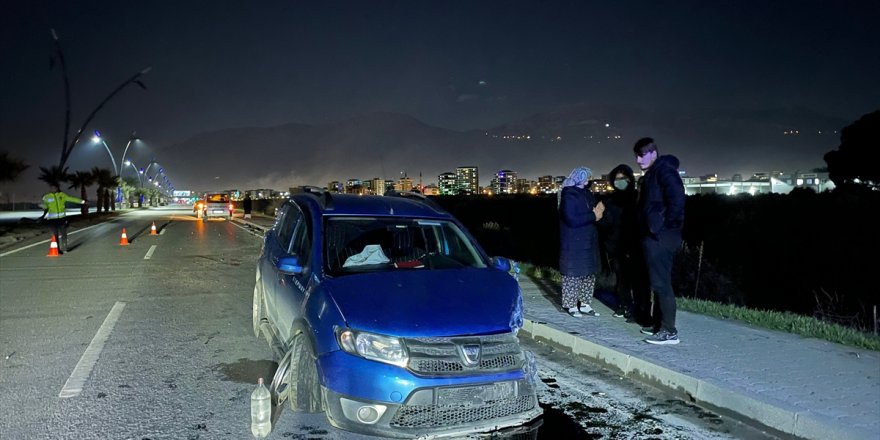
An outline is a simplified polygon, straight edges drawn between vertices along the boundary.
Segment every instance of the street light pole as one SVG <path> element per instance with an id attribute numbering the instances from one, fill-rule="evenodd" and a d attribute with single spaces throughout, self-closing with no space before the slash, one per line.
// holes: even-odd
<path id="1" fill-rule="evenodd" d="M 100 141 L 104 146 L 111 160 L 114 170 L 115 175 L 119 176 L 119 170 L 116 164 L 115 159 L 108 145 L 101 136 L 99 131 L 95 129 L 95 136 L 92 140 L 96 143 Z"/>
<path id="2" fill-rule="evenodd" d="M 59 169 L 63 169 L 70 155 L 84 131 L 95 116 L 104 106 L 111 99 L 123 89 L 131 84 L 136 84 L 146 91 L 146 87 L 140 78 L 147 74 L 151 69 L 151 67 L 147 67 L 136 73 L 123 82 L 107 95 L 87 117 L 75 134 L 72 141 L 68 143 L 71 114 L 71 108 L 70 85 L 64 56 L 58 36 L 54 29 L 50 30 L 53 38 L 58 60 L 60 63 L 64 81 L 66 110 L 65 115 L 65 129 L 60 160 L 59 163 Z"/>
<path id="3" fill-rule="evenodd" d="M 140 171 L 134 162 L 130 160 L 127 160 L 123 162 L 125 166 L 129 166 L 133 167 L 137 176 L 138 180 L 139 188 L 143 186 L 143 182 L 142 171 Z M 121 179 L 121 174 L 120 177 Z"/>
<path id="4" fill-rule="evenodd" d="M 121 156 L 119 169 L 121 170 L 122 169 L 122 165 L 125 161 L 125 156 L 129 147 L 133 141 L 138 140 L 136 136 L 136 132 L 132 131 L 130 135 L 129 140 L 126 145 L 123 152 L 122 156 Z"/>

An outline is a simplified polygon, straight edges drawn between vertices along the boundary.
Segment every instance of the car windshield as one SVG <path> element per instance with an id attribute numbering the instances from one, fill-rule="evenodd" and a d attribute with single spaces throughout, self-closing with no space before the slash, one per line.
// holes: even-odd
<path id="1" fill-rule="evenodd" d="M 388 217 L 328 217 L 325 224 L 325 257 L 327 273 L 331 275 L 341 275 L 368 272 L 404 270 L 432 270 L 471 267 L 478 268 L 486 267 L 484 260 L 471 241 L 455 223 L 447 221 Z"/>

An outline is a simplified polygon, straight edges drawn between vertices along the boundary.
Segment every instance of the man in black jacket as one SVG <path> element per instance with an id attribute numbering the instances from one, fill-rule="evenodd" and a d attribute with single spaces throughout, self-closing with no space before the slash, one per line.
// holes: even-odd
<path id="1" fill-rule="evenodd" d="M 676 303 L 672 283 L 672 267 L 674 255 L 681 245 L 685 200 L 684 186 L 678 171 L 679 162 L 677 158 L 671 155 L 660 156 L 657 146 L 652 138 L 642 138 L 635 144 L 633 149 L 639 166 L 644 173 L 639 182 L 638 209 L 639 225 L 647 268 L 651 286 L 659 312 L 655 308 L 654 325 L 642 329 L 642 333 L 650 335 L 645 341 L 652 344 L 666 345 L 679 343 L 678 333 L 675 325 Z"/>

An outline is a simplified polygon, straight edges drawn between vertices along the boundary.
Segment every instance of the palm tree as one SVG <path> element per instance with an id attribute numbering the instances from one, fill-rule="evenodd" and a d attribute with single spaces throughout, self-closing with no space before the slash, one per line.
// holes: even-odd
<path id="1" fill-rule="evenodd" d="M 107 170 L 107 175 L 101 177 L 104 179 L 101 183 L 105 190 L 104 195 L 104 208 L 106 212 L 115 211 L 115 193 L 119 183 L 119 176 L 114 175 Z"/>
<path id="2" fill-rule="evenodd" d="M 41 172 L 38 179 L 50 185 L 55 185 L 60 187 L 62 182 L 68 181 L 69 176 L 67 172 L 68 168 L 66 167 L 52 166 L 48 168 L 40 167 Z"/>
<path id="3" fill-rule="evenodd" d="M 29 168 L 23 161 L 14 157 L 10 157 L 8 151 L 0 151 L 0 182 L 14 182 L 22 172 Z"/>
<path id="4" fill-rule="evenodd" d="M 122 196 L 123 200 L 127 200 L 130 207 L 135 207 L 134 200 L 133 198 L 138 188 L 139 182 L 138 178 L 132 177 L 128 177 L 120 180 L 120 186 L 122 189 Z"/>
<path id="5" fill-rule="evenodd" d="M 97 186 L 96 196 L 96 202 L 97 212 L 100 213 L 103 207 L 105 212 L 109 212 L 109 200 L 107 200 L 109 193 L 107 188 L 115 185 L 116 180 L 111 171 L 105 168 L 93 167 L 91 173 Z"/>
<path id="6" fill-rule="evenodd" d="M 81 197 L 83 200 L 87 200 L 86 188 L 94 183 L 94 177 L 90 172 L 84 171 L 76 171 L 76 172 L 68 176 L 70 184 L 69 188 L 80 188 L 81 193 Z M 81 204 L 81 214 L 85 217 L 88 213 L 88 203 Z"/>

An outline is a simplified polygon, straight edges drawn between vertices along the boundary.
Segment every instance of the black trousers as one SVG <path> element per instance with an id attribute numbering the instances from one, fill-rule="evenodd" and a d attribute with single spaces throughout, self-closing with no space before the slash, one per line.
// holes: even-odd
<path id="1" fill-rule="evenodd" d="M 650 287 L 644 258 L 640 250 L 626 253 L 609 254 L 609 264 L 611 271 L 615 274 L 616 284 L 615 289 L 621 309 L 632 313 L 634 319 L 638 322 L 647 326 L 650 318 Z"/>
<path id="2" fill-rule="evenodd" d="M 651 237 L 644 238 L 642 244 L 651 288 L 655 297 L 655 306 L 653 319 L 655 329 L 665 330 L 671 333 L 678 333 L 675 326 L 676 314 L 676 302 L 672 284 L 672 269 L 674 257 L 680 246 L 682 241 L 680 233 L 672 232 L 663 232 L 657 238 Z"/>
<path id="3" fill-rule="evenodd" d="M 52 233 L 55 238 L 61 252 L 65 252 L 67 249 L 67 234 L 69 223 L 66 218 L 55 218 L 46 220 Z"/>

